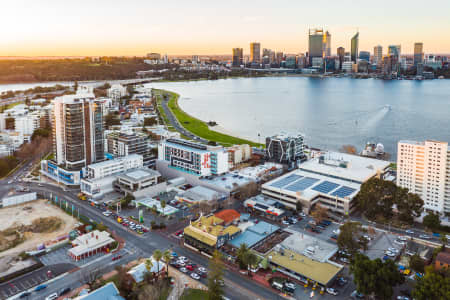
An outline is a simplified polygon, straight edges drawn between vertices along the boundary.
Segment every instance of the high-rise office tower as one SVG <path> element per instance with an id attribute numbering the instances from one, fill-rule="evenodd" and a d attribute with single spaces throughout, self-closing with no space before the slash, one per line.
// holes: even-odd
<path id="1" fill-rule="evenodd" d="M 358 32 L 352 37 L 351 42 L 351 61 L 355 63 L 357 62 L 358 55 L 359 51 L 359 32 Z"/>
<path id="2" fill-rule="evenodd" d="M 423 63 L 424 58 L 423 47 L 423 43 L 419 42 L 414 44 L 414 66 L 417 66 L 418 63 Z"/>
<path id="3" fill-rule="evenodd" d="M 283 60 L 283 52 L 277 52 L 276 55 L 276 62 L 277 64 L 281 64 L 281 63 Z"/>
<path id="4" fill-rule="evenodd" d="M 323 57 L 330 57 L 331 55 L 331 35 L 327 30 L 323 35 Z"/>
<path id="5" fill-rule="evenodd" d="M 261 52 L 260 43 L 255 42 L 251 42 L 253 43 L 250 43 L 250 62 L 255 63 L 260 63 L 261 61 Z"/>
<path id="6" fill-rule="evenodd" d="M 389 45 L 388 48 L 388 54 L 389 56 L 393 56 L 398 60 L 400 58 L 401 52 L 401 45 Z"/>
<path id="7" fill-rule="evenodd" d="M 410 192 L 414 193 L 420 196 L 424 202 L 424 206 L 425 210 L 431 210 L 440 213 L 450 213 L 450 194 L 448 186 L 448 182 L 450 182 L 450 149 L 447 142 L 443 142 L 428 140 L 423 142 L 411 141 L 401 141 L 398 143 L 397 172 L 397 185 L 404 188 L 408 188 Z"/>
<path id="8" fill-rule="evenodd" d="M 364 60 L 368 62 L 370 61 L 370 52 L 366 51 L 360 51 L 359 55 L 359 59 L 362 60 Z"/>
<path id="9" fill-rule="evenodd" d="M 382 53 L 382 46 L 380 45 L 378 45 L 374 47 L 374 53 L 373 62 L 378 65 L 382 63 L 383 54 Z"/>
<path id="10" fill-rule="evenodd" d="M 337 50 L 337 54 L 339 61 L 339 70 L 342 69 L 342 63 L 344 62 L 345 52 L 345 48 L 343 47 L 338 47 Z"/>
<path id="11" fill-rule="evenodd" d="M 66 95 L 55 98 L 54 103 L 53 134 L 53 149 L 56 163 L 68 170 L 80 170 L 87 165 L 104 160 L 104 148 L 103 125 L 102 102 L 96 101 L 93 93 L 86 94 Z"/>
<path id="12" fill-rule="evenodd" d="M 331 36 L 328 32 L 324 33 L 323 29 L 319 29 L 315 28 L 317 29 L 309 29 L 308 38 L 309 36 L 309 46 L 308 50 L 309 58 L 309 64 L 312 65 L 313 58 L 323 58 L 325 54 L 325 50 L 331 45 Z M 331 49 L 330 47 L 330 51 L 331 53 Z"/>
<path id="13" fill-rule="evenodd" d="M 234 67 L 238 67 L 244 64 L 243 55 L 243 49 L 241 48 L 233 48 L 232 51 L 232 66 Z"/>

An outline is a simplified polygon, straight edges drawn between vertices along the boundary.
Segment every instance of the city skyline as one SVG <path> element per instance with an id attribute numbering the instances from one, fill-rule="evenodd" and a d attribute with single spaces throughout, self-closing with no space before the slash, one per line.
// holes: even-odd
<path id="1" fill-rule="evenodd" d="M 240 9 L 236 11 L 225 9 L 218 1 L 181 3 L 170 1 L 159 3 L 137 0 L 114 4 L 101 0 L 92 4 L 84 0 L 69 4 L 50 0 L 32 1 L 19 0 L 1 5 L 3 11 L 8 12 L 0 21 L 3 30 L 0 36 L 0 56 L 87 56 L 108 55 L 141 56 L 151 51 L 176 55 L 197 55 L 229 54 L 232 48 L 242 47 L 245 55 L 249 54 L 249 42 L 254 41 L 259 42 L 262 48 L 268 48 L 287 53 L 305 53 L 308 48 L 308 29 L 318 27 L 328 30 L 332 36 L 332 55 L 340 45 L 349 50 L 351 37 L 359 30 L 360 34 L 359 50 L 372 51 L 373 47 L 380 44 L 386 49 L 388 45 L 402 44 L 402 53 L 414 54 L 414 43 L 423 41 L 425 53 L 450 53 L 450 39 L 442 39 L 442 32 L 448 32 L 450 24 L 445 12 L 450 10 L 450 2 L 440 0 L 432 0 L 429 5 L 439 7 L 432 15 L 423 13 L 418 1 L 394 3 L 383 0 L 369 10 L 362 4 L 347 0 L 336 3 L 324 0 L 313 3 L 292 3 L 286 0 L 279 1 L 275 7 L 272 2 L 258 1 L 256 6 L 250 1 L 243 3 L 232 0 Z M 300 11 L 320 12 L 299 15 Z"/>

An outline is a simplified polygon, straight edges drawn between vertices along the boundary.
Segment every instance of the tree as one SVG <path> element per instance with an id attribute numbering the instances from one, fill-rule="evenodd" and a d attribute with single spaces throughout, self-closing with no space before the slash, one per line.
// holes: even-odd
<path id="1" fill-rule="evenodd" d="M 393 294 L 393 287 L 403 283 L 404 279 L 403 274 L 399 273 L 395 263 L 391 260 L 387 260 L 384 262 L 380 259 L 371 260 L 365 255 L 359 253 L 355 255 L 350 266 L 350 271 L 354 276 L 354 281 L 359 292 L 368 295 L 374 294 L 377 299 L 391 299 Z"/>
<path id="2" fill-rule="evenodd" d="M 223 263 L 221 259 L 221 254 L 216 250 L 215 250 L 209 262 L 209 269 L 210 271 L 208 275 L 208 300 L 222 300 L 223 290 L 221 284 L 224 272 L 224 268 Z"/>
<path id="3" fill-rule="evenodd" d="M 387 181 L 374 177 L 362 184 L 359 192 L 356 197 L 357 203 L 359 207 L 364 213 L 368 218 L 373 219 L 378 215 L 382 215 L 386 218 L 392 218 L 392 208 L 395 201 L 394 200 L 397 186 L 393 182 Z"/>
<path id="4" fill-rule="evenodd" d="M 145 274 L 148 279 L 152 277 L 151 270 L 153 266 L 152 260 L 150 259 L 146 259 L 145 262 L 146 274 Z"/>
<path id="5" fill-rule="evenodd" d="M 301 201 L 299 200 L 297 200 L 296 205 L 296 212 L 298 213 L 302 211 L 303 206 Z"/>
<path id="6" fill-rule="evenodd" d="M 399 214 L 399 219 L 410 224 L 414 223 L 414 218 L 420 216 L 423 210 L 424 201 L 416 194 L 408 192 L 408 189 L 398 187 L 396 194 L 395 200 Z"/>
<path id="7" fill-rule="evenodd" d="M 153 257 L 157 263 L 157 278 L 159 278 L 159 271 L 160 273 L 159 265 L 161 260 L 163 256 L 163 254 L 160 250 L 156 249 L 153 253 Z"/>
<path id="8" fill-rule="evenodd" d="M 447 235 L 442 234 L 440 238 L 440 240 L 442 244 L 442 251 L 445 251 L 445 248 L 447 244 L 448 240 L 446 236 Z"/>
<path id="9" fill-rule="evenodd" d="M 166 201 L 165 200 L 161 200 L 160 203 L 162 210 L 163 210 L 162 215 L 164 215 L 164 213 L 166 205 Z"/>
<path id="10" fill-rule="evenodd" d="M 423 219 L 423 225 L 432 230 L 436 230 L 440 228 L 440 219 L 438 215 L 431 212 L 430 211 Z"/>
<path id="11" fill-rule="evenodd" d="M 169 250 L 165 250 L 162 255 L 162 257 L 166 264 L 166 278 L 168 278 L 169 274 L 169 263 L 171 259 L 171 254 Z"/>
<path id="12" fill-rule="evenodd" d="M 339 248 L 345 250 L 353 255 L 358 252 L 359 248 L 367 248 L 367 241 L 362 235 L 363 229 L 361 223 L 357 222 L 347 222 L 340 227 L 340 232 L 338 236 L 337 243 Z"/>
<path id="13" fill-rule="evenodd" d="M 325 207 L 318 204 L 314 207 L 316 208 L 311 212 L 311 216 L 318 222 L 320 222 L 328 217 L 328 209 Z"/>
<path id="14" fill-rule="evenodd" d="M 247 259 L 248 257 L 249 251 L 250 251 L 247 245 L 248 244 L 242 243 L 237 251 L 237 260 L 241 269 L 247 269 L 248 263 Z"/>
<path id="15" fill-rule="evenodd" d="M 417 254 L 413 254 L 409 259 L 409 267 L 413 270 L 417 272 L 422 273 L 424 272 L 425 263 L 421 257 Z"/>
<path id="16" fill-rule="evenodd" d="M 135 200 L 135 197 L 132 195 L 127 193 L 123 199 L 121 201 L 121 205 L 124 207 L 128 207 L 130 205 L 131 201 Z"/>
<path id="17" fill-rule="evenodd" d="M 412 292 L 413 299 L 420 300 L 437 299 L 439 300 L 450 299 L 450 277 L 446 277 L 433 270 L 433 266 L 426 267 L 425 274 L 422 278 L 417 278 L 417 282 Z"/>
<path id="18" fill-rule="evenodd" d="M 246 259 L 247 261 L 248 267 L 252 268 L 256 266 L 259 261 L 259 259 L 257 255 L 251 252 L 249 252 Z M 251 272 L 248 273 L 251 274 Z"/>

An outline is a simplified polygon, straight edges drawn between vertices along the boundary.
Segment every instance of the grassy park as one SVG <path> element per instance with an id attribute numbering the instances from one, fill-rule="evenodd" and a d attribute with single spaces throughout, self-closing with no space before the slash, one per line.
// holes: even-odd
<path id="1" fill-rule="evenodd" d="M 217 132 L 209 129 L 208 125 L 204 122 L 187 114 L 179 107 L 178 103 L 179 95 L 175 93 L 168 91 L 161 91 L 161 92 L 169 94 L 170 97 L 168 102 L 168 106 L 183 127 L 194 134 L 202 138 L 222 144 L 224 146 L 229 146 L 237 144 L 248 144 L 252 146 L 261 146 L 260 144 L 247 140 L 235 137 Z"/>

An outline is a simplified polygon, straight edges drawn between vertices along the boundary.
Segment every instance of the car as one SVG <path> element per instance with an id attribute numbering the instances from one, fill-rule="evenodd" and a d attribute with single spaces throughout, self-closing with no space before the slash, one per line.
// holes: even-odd
<path id="1" fill-rule="evenodd" d="M 191 277 L 196 280 L 200 280 L 201 276 L 194 272 L 190 274 Z"/>
<path id="2" fill-rule="evenodd" d="M 187 265 L 182 261 L 178 260 L 177 263 L 179 266 L 184 267 Z"/>
<path id="3" fill-rule="evenodd" d="M 119 260 L 122 256 L 120 255 L 113 257 L 112 260 L 113 261 Z"/>
<path id="4" fill-rule="evenodd" d="M 144 233 L 148 232 L 149 230 L 147 228 L 143 227 L 142 230 Z"/>
<path id="5" fill-rule="evenodd" d="M 332 234 L 339 235 L 340 233 L 340 229 L 338 229 L 331 231 L 334 233 Z"/>
<path id="6" fill-rule="evenodd" d="M 43 284 L 44 285 L 39 285 L 33 290 L 36 291 L 40 291 L 47 288 L 47 285 Z"/>
<path id="7" fill-rule="evenodd" d="M 404 231 L 406 232 L 404 233 L 410 234 L 414 234 L 414 231 L 410 229 L 408 229 Z"/>
<path id="8" fill-rule="evenodd" d="M 289 289 L 295 290 L 296 289 L 296 285 L 294 283 L 287 281 L 285 283 L 284 281 L 284 286 L 288 288 Z"/>
<path id="9" fill-rule="evenodd" d="M 190 271 L 194 271 L 195 268 L 191 265 L 186 265 L 185 268 Z"/>
<path id="10" fill-rule="evenodd" d="M 431 238 L 427 235 L 423 234 L 419 236 L 421 239 L 427 239 Z"/>
<path id="11" fill-rule="evenodd" d="M 387 249 L 389 250 L 387 251 L 390 251 L 396 253 L 400 251 L 396 248 L 391 247 Z"/>
<path id="12" fill-rule="evenodd" d="M 178 257 L 178 254 L 176 252 L 172 252 L 171 255 L 173 257 Z"/>
<path id="13" fill-rule="evenodd" d="M 220 279 L 216 282 L 220 285 L 218 286 L 224 286 L 225 284 L 223 280 L 221 279 Z"/>
<path id="14" fill-rule="evenodd" d="M 349 263 L 350 262 L 349 259 L 343 257 L 342 256 L 339 260 L 344 263 Z"/>
<path id="15" fill-rule="evenodd" d="M 198 272 L 203 273 L 207 273 L 207 269 L 203 267 L 199 267 L 197 270 Z"/>
<path id="16" fill-rule="evenodd" d="M 186 263 L 190 260 L 189 259 L 183 256 L 181 256 L 177 259 L 185 263 Z"/>
<path id="17" fill-rule="evenodd" d="M 397 298 L 395 299 L 400 300 L 410 300 L 410 298 L 406 296 L 397 296 Z"/>
<path id="18" fill-rule="evenodd" d="M 400 245 L 405 245 L 406 243 L 407 242 L 397 239 L 393 242 Z"/>
<path id="19" fill-rule="evenodd" d="M 53 300 L 58 298 L 58 294 L 57 293 L 53 293 L 51 294 L 44 299 L 46 300 Z"/>
<path id="20" fill-rule="evenodd" d="M 300 212 L 299 215 L 302 217 L 306 217 L 306 214 L 304 212 Z"/>
<path id="21" fill-rule="evenodd" d="M 386 251 L 386 255 L 390 257 L 394 257 L 397 255 L 395 253 L 388 251 Z"/>
<path id="22" fill-rule="evenodd" d="M 371 237 L 368 235 L 363 235 L 363 236 L 366 240 L 371 241 Z"/>
<path id="23" fill-rule="evenodd" d="M 336 291 L 334 288 L 327 288 L 326 291 L 327 293 L 335 296 L 338 295 L 337 289 Z"/>
<path id="24" fill-rule="evenodd" d="M 282 220 L 282 224 L 285 225 L 290 225 L 290 223 L 288 221 L 284 220 Z"/>
<path id="25" fill-rule="evenodd" d="M 110 216 L 111 214 L 111 212 L 107 211 L 106 211 L 102 213 L 104 216 Z"/>
<path id="26" fill-rule="evenodd" d="M 312 228 L 311 231 L 319 234 L 322 233 L 320 232 L 322 231 L 317 228 Z"/>
<path id="27" fill-rule="evenodd" d="M 316 225 L 316 222 L 314 220 L 310 220 L 308 223 L 312 225 Z"/>
<path id="28" fill-rule="evenodd" d="M 407 241 L 408 239 L 408 237 L 404 236 L 399 236 L 398 239 L 402 241 Z"/>
<path id="29" fill-rule="evenodd" d="M 274 280 L 271 285 L 273 288 L 281 291 L 283 288 L 283 284 L 279 282 Z"/>
<path id="30" fill-rule="evenodd" d="M 355 299 L 363 299 L 364 297 L 365 296 L 361 293 L 360 293 L 356 290 L 355 290 L 351 293 L 351 297 Z"/>
<path id="31" fill-rule="evenodd" d="M 71 289 L 72 288 L 68 287 L 63 289 L 59 292 L 59 296 L 61 296 L 71 291 Z"/>
<path id="32" fill-rule="evenodd" d="M 335 235 L 330 236 L 331 239 L 333 239 L 337 240 L 338 236 L 334 234 Z"/>
<path id="33" fill-rule="evenodd" d="M 40 187 L 44 186 L 40 183 L 37 185 Z"/>
<path id="34" fill-rule="evenodd" d="M 299 221 L 298 220 L 294 218 L 290 218 L 290 222 L 293 224 L 295 224 Z"/>
<path id="35" fill-rule="evenodd" d="M 325 227 L 320 225 L 318 225 L 315 227 L 321 230 L 325 230 Z"/>
<path id="36" fill-rule="evenodd" d="M 186 273 L 189 271 L 184 267 L 181 267 L 180 270 L 181 272 Z"/>
<path id="37" fill-rule="evenodd" d="M 26 292 L 22 293 L 19 297 L 19 298 L 23 298 L 28 297 L 31 295 L 31 292 Z"/>

